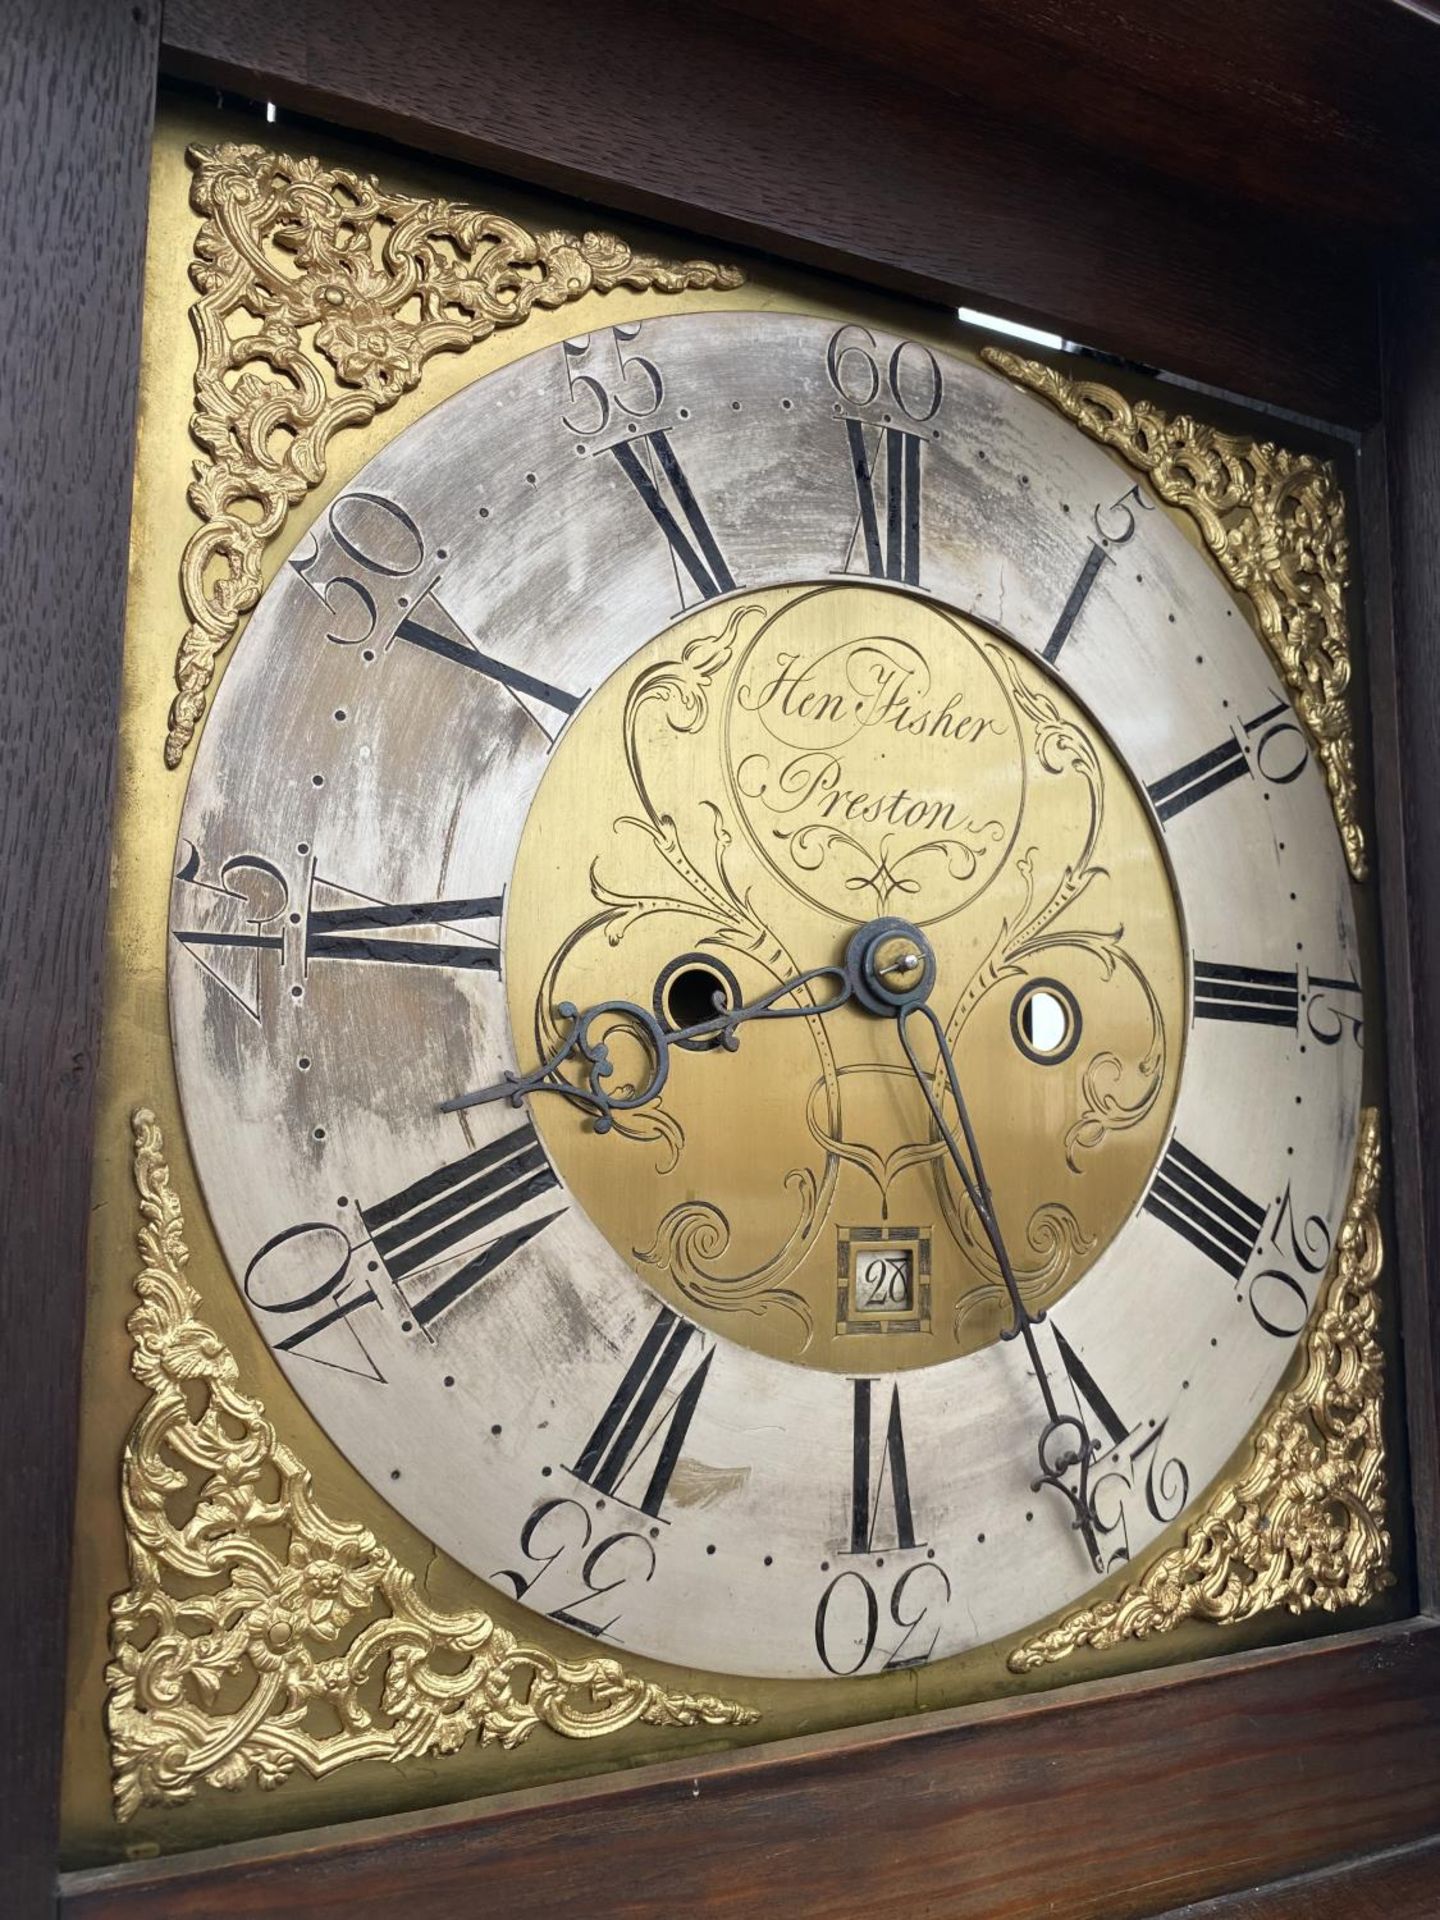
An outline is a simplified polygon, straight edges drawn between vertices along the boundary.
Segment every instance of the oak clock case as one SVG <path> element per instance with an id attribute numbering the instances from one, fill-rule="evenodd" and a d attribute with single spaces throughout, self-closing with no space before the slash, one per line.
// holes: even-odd
<path id="1" fill-rule="evenodd" d="M 170 906 L 169 999 L 180 1099 L 206 1206 L 232 1275 L 284 1375 L 346 1458 L 425 1538 L 526 1608 L 611 1647 L 723 1675 L 816 1680 L 893 1673 L 979 1648 L 1075 1601 L 1180 1520 L 1241 1444 L 1289 1365 L 1341 1230 L 1360 1126 L 1359 954 L 1344 856 L 1321 768 L 1238 603 L 1141 480 L 1001 377 L 883 325 L 763 310 L 672 313 L 588 330 L 494 370 L 405 428 L 354 475 L 291 551 L 236 648 L 198 746 L 181 819 Z"/>

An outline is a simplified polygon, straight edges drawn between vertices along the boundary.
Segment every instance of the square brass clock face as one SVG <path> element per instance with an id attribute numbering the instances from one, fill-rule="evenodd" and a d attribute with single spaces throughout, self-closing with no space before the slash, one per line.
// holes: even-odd
<path id="1" fill-rule="evenodd" d="M 1344 664 L 1341 503 L 1328 467 L 1197 428 L 1228 492 L 1212 506 L 1192 463 L 1158 461 L 1159 415 L 1040 367 L 989 364 L 930 316 L 564 229 L 563 208 L 482 217 L 330 165 L 213 141 L 184 162 L 178 121 L 159 142 L 100 1166 L 94 1368 L 118 1378 L 131 1175 L 147 1220 L 135 1367 L 151 1398 L 124 1455 L 130 1534 L 111 1515 L 81 1547 L 81 1645 L 115 1589 L 108 1756 L 121 1814 L 194 1844 L 207 1782 L 241 1788 L 239 1830 L 267 1824 L 255 1794 L 283 1779 L 298 1821 L 337 1805 L 339 1768 L 361 1757 L 355 1811 L 545 1775 L 565 1737 L 606 1731 L 594 1764 L 973 1697 L 1114 1631 L 1112 1599 L 1201 1535 L 1240 1471 L 1266 1554 L 1265 1502 L 1292 1497 L 1252 1462 L 1256 1427 L 1323 1422 L 1335 1343 L 1374 1341 L 1334 1306 L 1375 1284 L 1375 1157 L 1355 876 L 1363 871 L 1344 692 L 1280 639 L 1309 623 Z M 1366 1598 L 1389 1555 L 1381 1514 L 1331 1560 L 1339 1598 Z M 124 1412 L 87 1411 L 89 1484 L 112 1475 Z M 328 1701 L 335 1721 L 278 1739 L 269 1697 Z M 73 1821 L 95 1840 L 94 1743 L 71 1754 Z M 172 262 L 194 245 L 198 369 Z M 1381 1491 L 1375 1410 L 1347 1471 Z M 404 1767 L 453 1752 L 452 1788 Z M 1283 486 L 1240 481 L 1284 460 Z"/>

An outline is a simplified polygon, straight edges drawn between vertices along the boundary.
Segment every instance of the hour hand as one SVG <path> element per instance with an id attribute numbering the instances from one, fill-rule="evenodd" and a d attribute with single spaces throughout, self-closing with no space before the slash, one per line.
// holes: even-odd
<path id="1" fill-rule="evenodd" d="M 710 1039 L 732 1051 L 739 1047 L 738 1028 L 752 1020 L 811 1017 L 828 1013 L 850 1001 L 853 986 L 845 967 L 826 966 L 799 973 L 751 1001 L 729 1008 L 716 993 L 716 1013 L 681 1027 L 670 1027 L 637 1003 L 617 999 L 600 1002 L 580 1011 L 572 1002 L 560 1002 L 555 1011 L 570 1028 L 555 1051 L 527 1074 L 507 1073 L 501 1081 L 440 1103 L 441 1112 L 452 1112 L 503 1099 L 517 1106 L 527 1094 L 554 1092 L 589 1111 L 597 1133 L 611 1130 L 613 1113 L 639 1108 L 659 1095 L 668 1078 L 671 1048 Z M 615 1070 L 609 1042 L 618 1027 L 640 1042 L 650 1059 L 650 1072 L 640 1085 L 612 1091 L 607 1084 Z M 824 980 L 833 989 L 826 999 L 795 998 L 802 990 Z M 578 1076 L 567 1078 L 567 1066 Z"/>

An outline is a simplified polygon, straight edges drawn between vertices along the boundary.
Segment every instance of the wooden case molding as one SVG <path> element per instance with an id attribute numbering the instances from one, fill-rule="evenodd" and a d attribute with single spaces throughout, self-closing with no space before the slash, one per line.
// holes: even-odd
<path id="1" fill-rule="evenodd" d="M 945 1920 L 1142 1920 L 1194 1900 L 1433 1832 L 1440 1803 L 1440 1624 L 1414 1622 L 1072 1688 L 1040 1699 L 932 1713 L 857 1732 L 826 1734 L 433 1809 L 65 1876 L 63 1920 L 304 1920 L 308 1916 L 515 1914 L 530 1920 L 670 1920 L 692 1913 L 718 1920 L 801 1914 L 819 1920 L 926 1914 Z M 1431 1920 L 1435 1903 L 1377 1907 L 1387 1920 Z M 1288 1920 L 1310 1913 L 1304 1904 L 1277 1910 Z"/>

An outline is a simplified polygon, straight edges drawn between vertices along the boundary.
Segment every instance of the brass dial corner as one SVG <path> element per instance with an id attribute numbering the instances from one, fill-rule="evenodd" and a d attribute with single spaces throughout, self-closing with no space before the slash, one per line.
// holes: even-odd
<path id="1" fill-rule="evenodd" d="M 457 1752 L 473 1740 L 511 1749 L 542 1726 L 569 1739 L 602 1738 L 640 1721 L 662 1727 L 746 1725 L 759 1717 L 754 1709 L 728 1700 L 667 1690 L 605 1657 L 570 1662 L 519 1640 L 483 1611 L 441 1612 L 428 1605 L 414 1574 L 363 1525 L 334 1519 L 316 1503 L 310 1474 L 240 1383 L 238 1363 L 222 1339 L 198 1317 L 199 1298 L 186 1280 L 185 1226 L 156 1116 L 142 1107 L 131 1115 L 134 1178 L 141 1212 L 131 1368 L 148 1396 L 126 1439 L 121 1492 L 132 1584 L 112 1599 L 106 1714 L 117 1819 L 128 1820 L 143 1806 L 184 1803 L 199 1788 L 278 1787 L 296 1768 L 316 1779 L 361 1759 L 392 1761 Z M 314 1708 L 338 1730 L 315 1731 Z"/>
<path id="2" fill-rule="evenodd" d="M 1383 1358 L 1376 1334 L 1383 1247 L 1378 1211 L 1381 1163 L 1379 1114 L 1364 1110 L 1351 1192 L 1320 1306 L 1308 1329 L 1300 1381 L 1281 1395 L 1254 1434 L 1249 1465 L 1237 1479 L 1223 1486 L 1188 1528 L 1182 1544 L 1160 1555 L 1115 1598 L 1068 1612 L 1056 1625 L 1022 1642 L 1008 1657 L 1011 1670 L 1024 1673 L 1068 1657 L 1083 1647 L 1097 1650 L 1170 1631 L 1191 1618 L 1231 1625 L 1280 1607 L 1294 1613 L 1362 1605 L 1391 1585 L 1383 1409 Z"/>
<path id="3" fill-rule="evenodd" d="M 1092 438 L 1111 449 L 1148 478 L 1161 500 L 1188 513 L 1232 587 L 1245 594 L 1255 612 L 1258 628 L 1322 763 L 1349 869 L 1356 882 L 1368 877 L 1368 857 L 1357 813 L 1354 730 L 1347 692 L 1353 672 L 1345 596 L 1350 570 L 1343 494 L 1332 462 L 1241 435 L 1226 434 L 1185 414 L 1169 414 L 1148 400 L 1131 401 L 1102 383 L 1073 379 L 1056 368 L 1000 348 L 984 347 L 983 361 L 1048 401 Z"/>
<path id="4" fill-rule="evenodd" d="M 434 354 L 464 351 L 499 330 L 521 326 L 534 310 L 566 306 L 588 293 L 623 289 L 664 293 L 739 286 L 745 277 L 739 267 L 638 255 L 620 237 L 604 232 L 531 231 L 513 219 L 473 206 L 385 191 L 373 176 L 245 144 L 190 147 L 192 208 L 203 217 L 195 236 L 191 278 L 199 294 L 190 311 L 198 347 L 191 435 L 204 451 L 189 489 L 189 502 L 202 523 L 185 544 L 180 586 L 189 623 L 177 656 L 164 763 L 176 770 L 204 712 L 217 659 L 261 594 L 263 556 L 294 508 L 325 478 L 328 444 L 341 430 L 364 425 L 418 385 Z"/>

